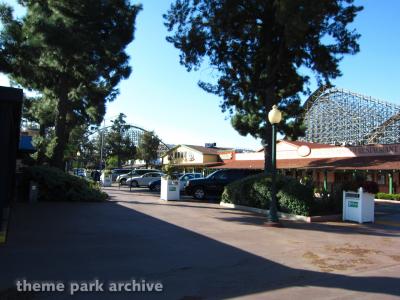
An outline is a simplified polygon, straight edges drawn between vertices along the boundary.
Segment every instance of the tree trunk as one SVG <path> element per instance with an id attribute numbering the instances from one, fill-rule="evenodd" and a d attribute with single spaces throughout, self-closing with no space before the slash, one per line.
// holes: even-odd
<path id="1" fill-rule="evenodd" d="M 272 159 L 272 149 L 271 145 L 272 141 L 272 126 L 269 122 L 268 117 L 266 121 L 266 126 L 265 128 L 263 145 L 264 149 L 264 172 L 267 176 L 271 174 L 272 164 L 271 157 Z"/>
<path id="2" fill-rule="evenodd" d="M 46 158 L 45 156 L 45 152 L 46 148 L 44 143 L 45 137 L 45 133 L 46 127 L 42 124 L 40 124 L 39 127 L 39 135 L 42 139 L 42 142 L 38 148 L 38 153 L 37 160 L 39 164 L 43 164 L 44 163 Z"/>
<path id="3" fill-rule="evenodd" d="M 58 100 L 57 111 L 58 109 L 55 125 L 55 131 L 56 141 L 51 161 L 51 165 L 60 169 L 64 171 L 64 151 L 68 142 L 69 134 L 67 130 L 66 118 L 68 110 L 68 98 L 66 89 L 60 92 L 59 102 Z"/>
<path id="4" fill-rule="evenodd" d="M 122 166 L 121 162 L 121 158 L 120 153 L 117 153 L 117 164 L 118 168 L 120 168 L 122 167 L 121 164 Z"/>

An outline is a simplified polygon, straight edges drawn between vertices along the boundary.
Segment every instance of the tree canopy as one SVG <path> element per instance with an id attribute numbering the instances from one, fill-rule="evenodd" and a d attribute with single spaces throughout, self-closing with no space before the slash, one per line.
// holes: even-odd
<path id="1" fill-rule="evenodd" d="M 55 99 L 47 96 L 44 94 L 39 97 L 24 97 L 23 113 L 22 115 L 25 121 L 27 121 L 29 126 L 33 124 L 39 127 L 39 135 L 33 137 L 33 143 L 37 151 L 36 158 L 38 163 L 43 163 L 49 160 L 52 155 L 52 151 L 51 146 L 53 146 L 52 140 L 54 139 L 54 125 L 56 114 L 56 103 Z"/>
<path id="2" fill-rule="evenodd" d="M 302 134 L 302 108 L 300 100 L 300 94 L 309 92 L 308 87 L 311 78 L 308 74 L 313 73 L 319 84 L 326 84 L 340 75 L 339 64 L 345 54 L 356 54 L 359 50 L 358 40 L 360 36 L 357 32 L 349 27 L 362 7 L 353 5 L 353 0 L 204 0 L 176 0 L 164 16 L 166 26 L 170 33 L 166 40 L 180 50 L 180 62 L 188 71 L 197 70 L 204 65 L 209 65 L 216 70 L 217 82 L 198 82 L 201 88 L 222 98 L 221 109 L 230 113 L 233 127 L 242 135 L 250 135 L 264 140 L 266 156 L 270 149 L 267 144 L 271 142 L 271 126 L 267 119 L 268 112 L 276 103 L 284 114 L 284 120 L 279 126 L 279 130 L 287 136 L 295 138 Z"/>
<path id="3" fill-rule="evenodd" d="M 130 75 L 129 57 L 125 51 L 126 46 L 133 40 L 135 19 L 142 6 L 132 5 L 126 0 L 95 0 L 68 0 L 52 1 L 20 0 L 19 3 L 28 9 L 26 15 L 19 19 L 13 19 L 12 8 L 4 4 L 0 5 L 0 16 L 3 28 L 0 34 L 0 71 L 9 75 L 11 79 L 23 87 L 44 93 L 57 101 L 55 124 L 55 143 L 52 159 L 52 165 L 62 168 L 64 155 L 70 132 L 73 127 L 89 123 L 99 124 L 105 113 L 105 103 L 114 99 L 118 93 L 117 84 Z"/>
<path id="4" fill-rule="evenodd" d="M 140 139 L 138 147 L 138 158 L 139 158 L 145 161 L 146 165 L 147 168 L 151 162 L 157 159 L 158 155 L 158 150 L 160 143 L 160 139 L 155 135 L 153 131 L 149 132 L 145 131 L 147 132 L 144 132 Z"/>
<path id="5" fill-rule="evenodd" d="M 123 161 L 134 160 L 136 153 L 136 147 L 129 130 L 131 126 L 127 124 L 125 118 L 127 117 L 122 113 L 120 113 L 117 118 L 111 121 L 112 125 L 110 129 L 107 133 L 105 137 L 105 141 L 109 148 L 109 155 L 115 157 L 117 167 L 121 167 Z"/>

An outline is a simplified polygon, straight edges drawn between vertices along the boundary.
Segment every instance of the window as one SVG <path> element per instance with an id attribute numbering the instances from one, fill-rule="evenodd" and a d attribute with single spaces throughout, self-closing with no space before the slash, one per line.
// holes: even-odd
<path id="1" fill-rule="evenodd" d="M 384 185 L 385 183 L 385 175 L 383 174 L 379 174 L 378 177 L 378 182 L 376 182 L 380 185 Z"/>
<path id="2" fill-rule="evenodd" d="M 368 181 L 373 181 L 373 179 L 372 174 L 367 174 L 366 179 Z"/>

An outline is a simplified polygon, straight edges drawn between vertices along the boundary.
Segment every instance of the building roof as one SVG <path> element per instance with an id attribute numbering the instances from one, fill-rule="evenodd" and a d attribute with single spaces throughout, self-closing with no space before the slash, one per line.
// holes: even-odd
<path id="1" fill-rule="evenodd" d="M 182 144 L 183 145 L 178 145 L 174 148 L 170 150 L 172 150 L 180 146 L 185 146 L 202 153 L 203 154 L 213 155 L 217 155 L 220 153 L 218 152 L 232 150 L 232 148 L 226 148 L 214 147 L 210 148 L 202 146 Z"/>
<path id="2" fill-rule="evenodd" d="M 331 158 L 322 159 L 320 158 L 287 159 L 281 159 L 277 160 L 277 169 L 320 169 L 343 170 L 400 170 L 400 155 L 394 155 L 392 156 L 383 156 L 361 157 Z M 226 162 L 221 166 L 213 167 L 215 168 L 244 169 L 264 169 L 264 160 L 238 160 L 236 161 Z"/>
<path id="3" fill-rule="evenodd" d="M 227 161 L 222 165 L 213 167 L 213 168 L 220 169 L 264 169 L 264 160 L 235 160 L 231 161 Z"/>
<path id="4" fill-rule="evenodd" d="M 223 165 L 223 162 L 209 162 L 205 163 L 193 163 L 177 164 L 173 164 L 173 166 L 186 167 L 190 168 L 191 167 L 214 167 L 218 166 Z"/>
<path id="5" fill-rule="evenodd" d="M 315 143 L 300 141 L 293 141 L 283 140 L 280 142 L 285 142 L 296 146 L 298 147 L 303 146 L 307 146 L 311 149 L 328 148 L 338 147 L 338 146 L 327 144 Z"/>
<path id="6" fill-rule="evenodd" d="M 340 147 L 339 146 L 327 144 L 316 143 L 300 141 L 299 141 L 280 140 L 279 139 L 278 143 L 285 143 L 290 144 L 297 147 L 306 146 L 307 146 L 311 149 L 331 148 L 338 147 Z M 260 148 L 260 149 L 255 152 L 263 152 L 264 150 L 264 148 Z"/>

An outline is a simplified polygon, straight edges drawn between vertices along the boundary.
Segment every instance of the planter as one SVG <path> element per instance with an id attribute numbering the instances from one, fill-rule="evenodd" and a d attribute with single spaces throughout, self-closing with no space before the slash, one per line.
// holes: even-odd
<path id="1" fill-rule="evenodd" d="M 359 190 L 355 192 L 353 191 L 343 191 L 343 215 L 342 220 L 354 221 L 359 223 L 370 222 L 374 222 L 374 194 L 364 192 L 362 188 L 359 188 Z"/>
<path id="2" fill-rule="evenodd" d="M 172 201 L 180 200 L 180 195 L 179 182 L 178 180 L 174 180 L 163 178 L 161 178 L 161 188 L 160 199 L 169 201 L 174 200 Z"/>

